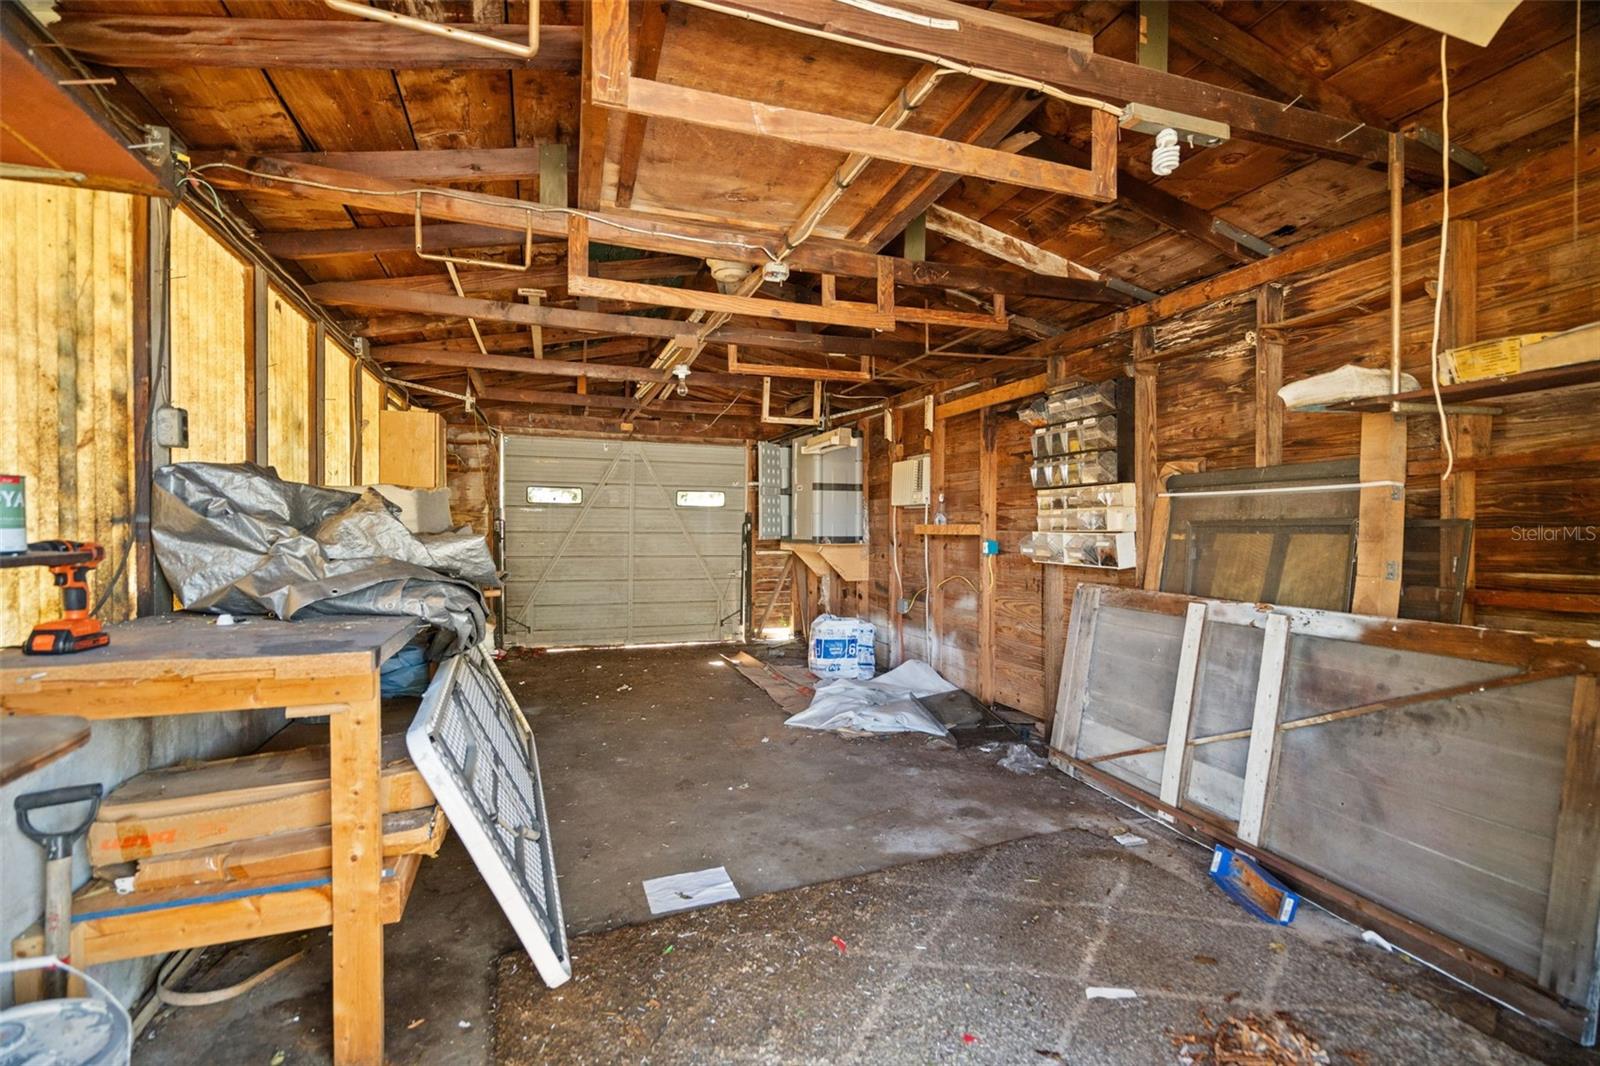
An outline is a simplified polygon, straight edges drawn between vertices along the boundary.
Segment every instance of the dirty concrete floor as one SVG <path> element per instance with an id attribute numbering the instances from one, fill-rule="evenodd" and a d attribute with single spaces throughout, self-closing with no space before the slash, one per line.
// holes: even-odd
<path id="1" fill-rule="evenodd" d="M 1205 851 L 1142 822 L 1148 844 L 1126 849 L 1109 838 L 1127 812 L 1093 795 L 1080 807 L 1086 827 L 902 866 L 865 876 L 712 907 L 575 940 L 573 981 L 547 990 L 518 955 L 501 959 L 496 999 L 494 1062 L 508 1064 L 559 1063 L 1071 1063 L 1075 1066 L 1143 1066 L 1180 1061 L 1174 1040 L 1236 1015 L 1272 1019 L 1278 1013 L 1320 1045 L 1335 1066 L 1532 1063 L 1536 1061 L 1439 1007 L 1440 1002 L 1484 1025 L 1484 1002 L 1452 991 L 1419 966 L 1361 942 L 1358 931 L 1310 908 L 1287 929 L 1252 920 L 1208 883 Z M 1086 998 L 1091 986 L 1131 990 L 1133 999 Z"/>
<path id="2" fill-rule="evenodd" d="M 1286 1009 L 1335 1055 L 1334 1064 L 1528 1062 L 1491 1034 L 1508 1035 L 1543 1061 L 1578 1061 L 1569 1044 L 1539 1038 L 1487 1002 L 1354 940 L 1355 931 L 1310 910 L 1283 932 L 1244 918 L 1204 880 L 1205 852 L 1141 822 L 1149 844 L 1130 851 L 1108 841 L 1130 818 L 1128 810 L 1051 770 L 1023 778 L 996 768 L 997 754 L 933 747 L 922 737 L 850 739 L 783 729 L 778 709 L 707 647 L 513 657 L 502 668 L 532 718 L 540 750 L 577 977 L 554 992 L 539 985 L 491 896 L 455 838 L 420 873 L 404 919 L 386 930 L 387 1053 L 391 1063 L 942 1061 L 1116 1063 L 1176 1062 L 1169 1033 L 1200 1028 L 1200 1014 Z M 221 988 L 304 946 L 308 958 L 248 994 L 223 1004 L 171 1012 L 152 1026 L 134 1054 L 138 1066 L 175 1063 L 327 1063 L 330 1034 L 328 933 L 322 930 L 210 950 L 181 988 Z M 649 922 L 640 880 L 715 865 L 726 865 L 746 900 Z M 1089 984 L 1134 987 L 1136 1001 L 1085 1000 Z M 318 741 L 316 727 L 296 724 L 274 746 Z M 385 730 L 403 730 L 413 709 L 401 703 L 385 713 Z"/>
<path id="3" fill-rule="evenodd" d="M 512 655 L 501 670 L 527 712 L 538 744 L 567 925 L 574 934 L 650 919 L 640 881 L 722 864 L 745 896 L 813 884 L 1075 825 L 1081 791 L 1057 773 L 1021 777 L 996 768 L 997 754 L 932 745 L 921 735 L 856 740 L 785 728 L 777 705 L 719 657 L 733 648 L 695 647 Z M 386 929 L 387 1046 L 392 1061 L 448 1064 L 488 1062 L 490 984 L 496 957 L 517 947 L 516 938 L 454 836 L 420 872 L 403 921 Z M 221 1005 L 170 1012 L 140 1041 L 137 1063 L 186 1063 L 220 1055 L 223 1061 L 268 1062 L 281 1049 L 288 1064 L 326 1062 L 330 1028 L 328 939 L 326 930 L 214 949 L 181 988 L 215 988 L 242 978 L 303 945 L 308 958 L 249 994 Z M 319 726 L 298 723 L 274 740 L 276 747 L 325 742 Z M 403 701 L 385 712 L 385 731 L 403 731 L 415 706 Z"/>

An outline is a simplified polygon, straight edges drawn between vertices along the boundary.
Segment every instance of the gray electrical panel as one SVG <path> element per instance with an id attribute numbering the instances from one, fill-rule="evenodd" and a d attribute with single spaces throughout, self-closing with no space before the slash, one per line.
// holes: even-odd
<path id="1" fill-rule="evenodd" d="M 789 538 L 791 531 L 791 516 L 790 447 L 761 441 L 758 445 L 757 467 L 758 479 L 758 540 L 779 540 Z"/>

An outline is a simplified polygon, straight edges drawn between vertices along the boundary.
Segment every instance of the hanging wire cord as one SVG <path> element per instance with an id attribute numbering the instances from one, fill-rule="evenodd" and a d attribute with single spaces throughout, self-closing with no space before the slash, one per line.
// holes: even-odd
<path id="1" fill-rule="evenodd" d="M 1453 474 L 1455 454 L 1441 392 L 1440 377 L 1441 362 L 1439 349 L 1448 241 L 1450 175 L 1449 96 L 1447 52 L 1448 35 L 1441 34 L 1440 51 L 1440 66 L 1442 93 L 1441 123 L 1442 131 L 1441 159 L 1443 180 L 1440 231 L 1440 243 L 1430 350 L 1432 389 L 1440 425 L 1440 439 L 1447 458 L 1446 467 L 1440 481 L 1448 480 Z"/>

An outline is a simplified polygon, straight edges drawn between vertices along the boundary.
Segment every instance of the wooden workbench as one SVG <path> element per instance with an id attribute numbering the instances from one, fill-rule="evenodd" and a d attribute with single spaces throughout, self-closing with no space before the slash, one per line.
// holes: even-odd
<path id="1" fill-rule="evenodd" d="M 332 809 L 333 995 L 334 1062 L 342 1064 L 380 1064 L 383 1059 L 383 939 L 380 888 L 382 861 L 380 796 L 380 666 L 418 631 L 413 618 L 352 616 L 294 622 L 254 619 L 219 627 L 210 616 L 176 614 L 109 626 L 111 645 L 70 656 L 28 658 L 15 649 L 0 651 L 0 711 L 16 715 L 77 715 L 88 721 L 284 707 L 291 716 L 326 714 L 329 718 Z"/>

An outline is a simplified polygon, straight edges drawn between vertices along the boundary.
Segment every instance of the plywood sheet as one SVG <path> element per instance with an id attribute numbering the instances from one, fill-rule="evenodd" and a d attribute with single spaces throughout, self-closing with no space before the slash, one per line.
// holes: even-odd
<path id="1" fill-rule="evenodd" d="M 91 581 L 91 595 L 100 596 L 133 541 L 126 519 L 132 510 L 132 196 L 0 180 L 0 368 L 0 470 L 27 478 L 29 540 L 62 538 L 100 541 L 107 550 L 108 562 Z M 0 571 L 0 645 L 18 645 L 40 619 L 60 617 L 60 593 L 42 568 Z M 114 620 L 131 614 L 135 566 L 130 559 L 120 583 L 112 589 L 101 617 Z"/>
<path id="2" fill-rule="evenodd" d="M 355 384 L 355 362 L 352 353 L 330 338 L 325 344 L 323 378 L 323 483 L 332 486 L 346 486 L 354 483 L 353 389 Z"/>
<path id="3" fill-rule="evenodd" d="M 311 409 L 314 399 L 312 373 L 314 326 L 281 292 L 269 287 L 267 300 L 268 340 L 268 406 L 267 461 L 284 480 L 309 481 L 311 473 Z"/>
<path id="4" fill-rule="evenodd" d="M 245 414 L 248 398 L 246 380 L 251 325 L 247 320 L 247 298 L 251 283 L 251 270 L 224 245 L 181 209 L 172 215 L 170 289 L 172 404 L 188 411 L 190 447 L 173 451 L 174 461 L 243 462 L 248 456 L 249 442 Z"/>

